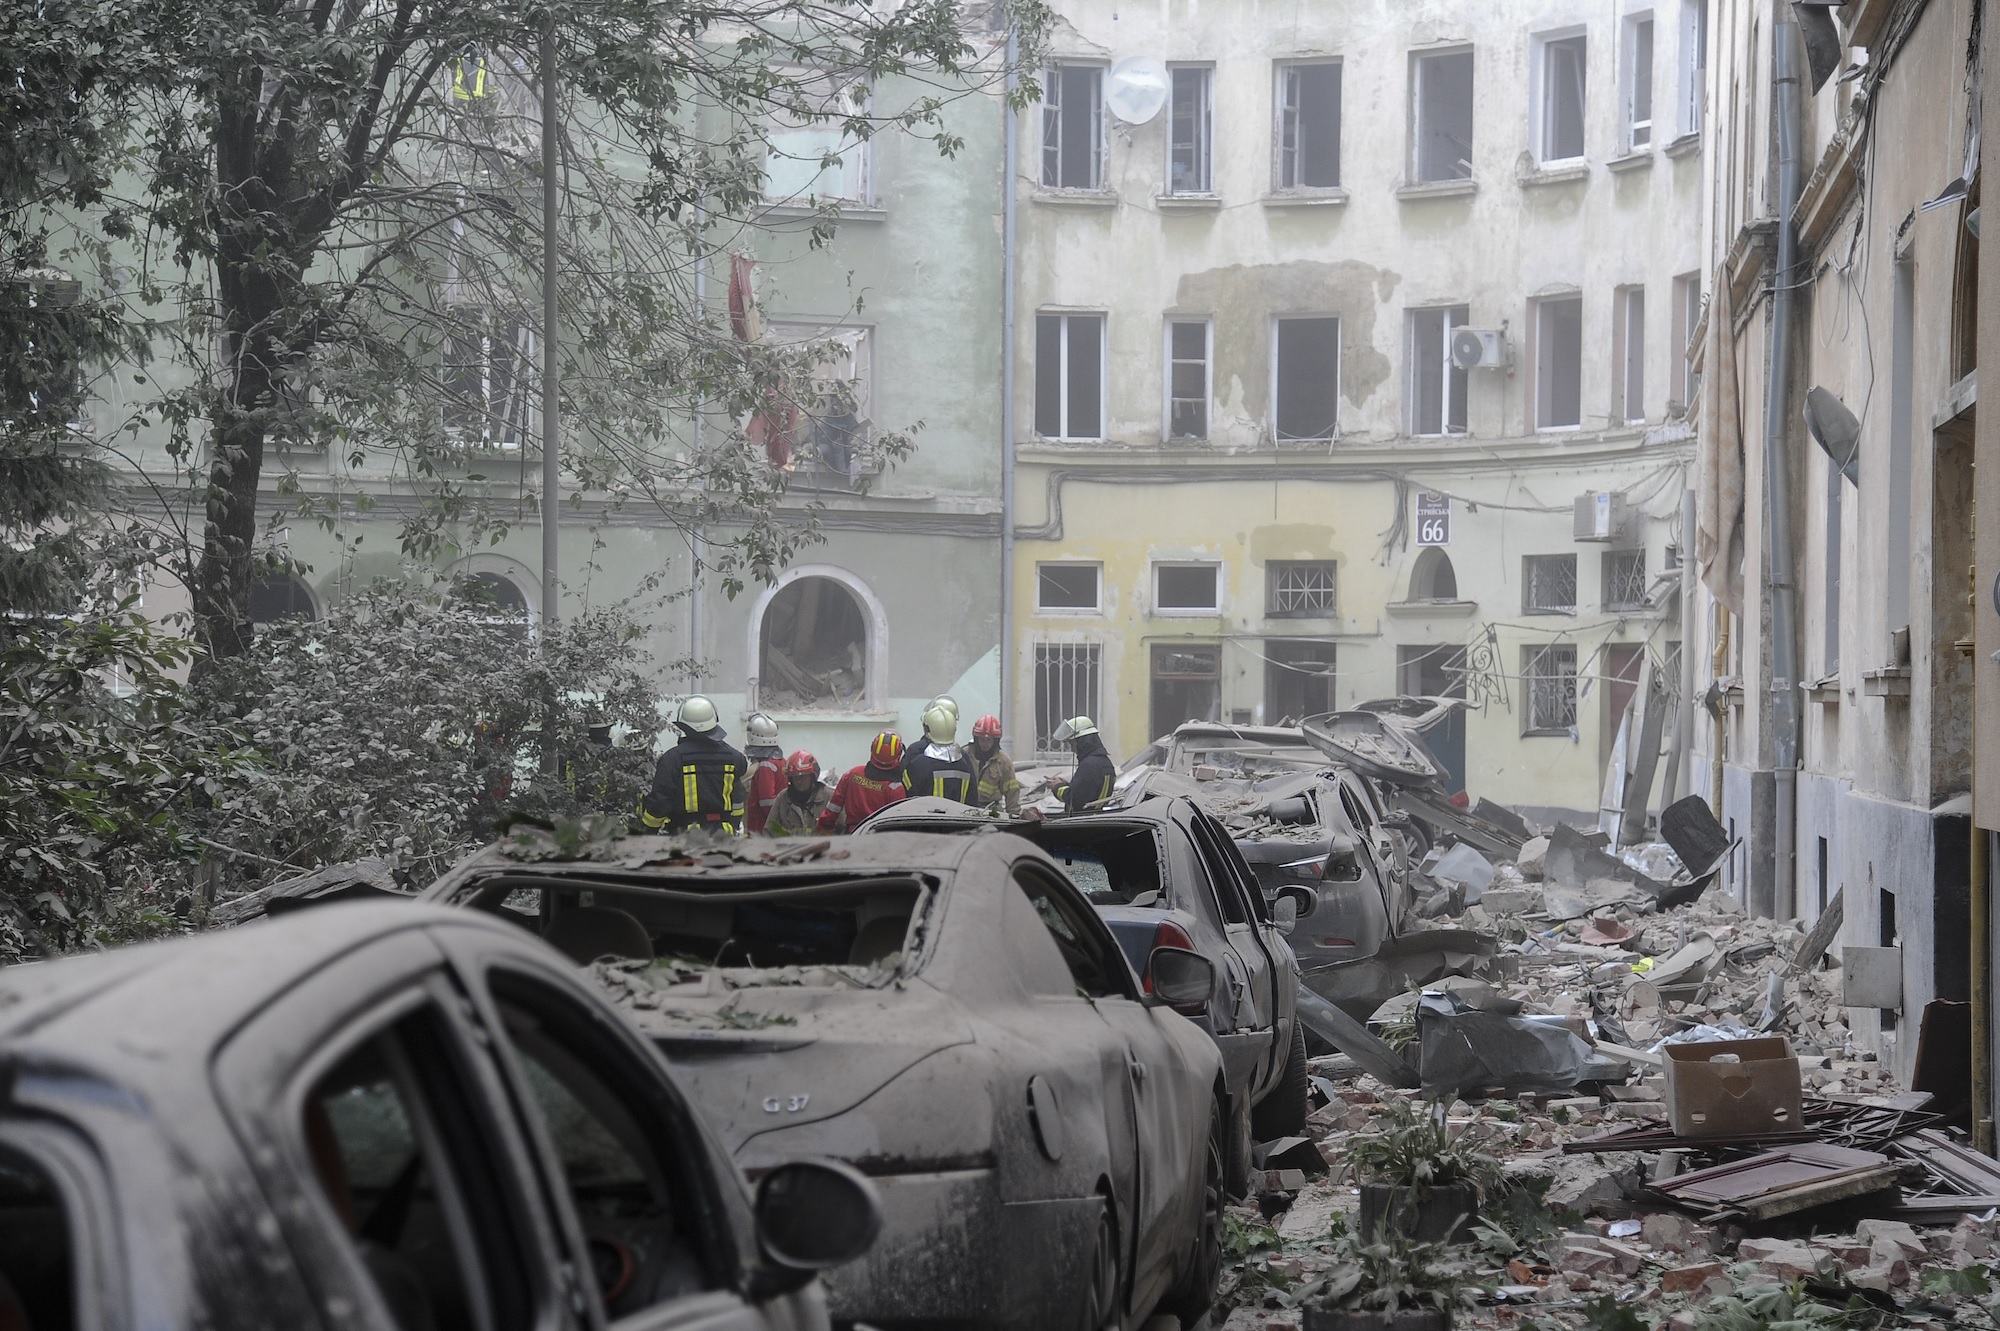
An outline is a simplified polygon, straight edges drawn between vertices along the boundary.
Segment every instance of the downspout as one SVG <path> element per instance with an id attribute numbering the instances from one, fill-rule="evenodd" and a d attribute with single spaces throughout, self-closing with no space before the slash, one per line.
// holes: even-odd
<path id="1" fill-rule="evenodd" d="M 704 600 L 702 570 L 704 527 L 697 521 L 692 529 L 688 624 L 690 672 L 690 691 L 699 691 L 702 686 L 704 651 Z M 695 206 L 695 241 L 693 287 L 697 323 L 705 329 L 708 313 L 706 298 L 706 205 L 698 201 Z M 694 454 L 700 458 L 704 444 L 705 401 L 699 399 L 693 404 L 692 439 Z M 759 668 L 757 662 L 748 662 L 746 671 L 753 672 Z M 751 697 L 748 706 L 755 707 L 758 699 Z"/>
<path id="2" fill-rule="evenodd" d="M 1009 18 L 1003 102 L 1003 147 L 1001 433 L 1001 536 L 998 677 L 1001 732 L 1011 740 L 1015 736 L 1013 691 L 1015 680 L 1013 630 L 1014 623 L 1015 485 L 1015 379 L 1016 375 L 1015 320 L 1018 124 L 1014 101 L 1018 86 L 1018 38 Z"/>
<path id="3" fill-rule="evenodd" d="M 1710 805 L 1719 822 L 1723 817 L 1723 785 L 1727 706 L 1726 694 L 1718 698 L 1713 723 Z M 1718 600 L 1713 604 L 1718 620 L 1716 644 L 1712 660 L 1712 679 L 1721 681 L 1727 668 L 1730 644 L 1731 614 Z"/>
<path id="4" fill-rule="evenodd" d="M 1971 1077 L 1973 1148 L 1989 1157 L 1995 1150 L 1995 1125 L 1992 1113 L 1991 1015 L 1990 1011 L 1991 971 L 1989 961 L 1988 832 L 1977 825 L 1977 728 L 1975 724 L 1972 786 L 1973 814 L 1970 835 L 1969 931 L 1970 937 L 1970 1016 L 1972 1059 Z"/>
<path id="5" fill-rule="evenodd" d="M 1774 97 L 1778 146 L 1778 250 L 1773 282 L 1772 331 L 1766 387 L 1765 441 L 1766 555 L 1772 622 L 1771 674 L 1769 688 L 1772 721 L 1775 810 L 1775 866 L 1771 912 L 1773 919 L 1795 918 L 1796 822 L 1799 710 L 1789 468 L 1785 449 L 1796 258 L 1796 237 L 1793 219 L 1800 195 L 1799 156 L 1800 83 L 1797 24 L 1787 20 L 1774 25 Z"/>
<path id="6" fill-rule="evenodd" d="M 1693 547 L 1697 519 L 1695 490 L 1685 487 L 1682 495 L 1679 542 L 1681 563 L 1680 574 L 1681 647 L 1672 746 L 1673 757 L 1665 777 L 1666 788 L 1662 796 L 1663 809 L 1692 788 L 1691 747 L 1693 723 L 1695 669 L 1693 651 L 1696 642 L 1694 611 L 1695 586 Z"/>

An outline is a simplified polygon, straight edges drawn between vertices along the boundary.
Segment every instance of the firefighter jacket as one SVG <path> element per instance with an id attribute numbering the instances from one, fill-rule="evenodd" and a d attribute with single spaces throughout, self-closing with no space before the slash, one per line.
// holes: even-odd
<path id="1" fill-rule="evenodd" d="M 881 808 L 907 798 L 907 791 L 901 771 L 883 771 L 870 766 L 857 766 L 842 777 L 834 793 L 818 818 L 817 830 L 821 832 L 845 832 Z"/>
<path id="2" fill-rule="evenodd" d="M 701 734 L 688 736 L 657 761 L 652 787 L 642 804 L 642 822 L 649 831 L 678 832 L 697 825 L 732 833 L 742 828 L 749 764 L 745 756 L 724 741 Z"/>
<path id="3" fill-rule="evenodd" d="M 1077 738 L 1076 745 L 1078 763 L 1071 780 L 1056 791 L 1068 811 L 1079 811 L 1108 798 L 1112 792 L 1116 777 L 1116 767 L 1106 751 L 1099 735 L 1091 734 Z"/>
<path id="4" fill-rule="evenodd" d="M 786 787 L 787 781 L 784 771 L 784 760 L 782 756 L 769 757 L 757 762 L 749 778 L 745 820 L 747 829 L 752 835 L 764 833 L 774 802 Z"/>
<path id="5" fill-rule="evenodd" d="M 970 802 L 977 807 L 988 810 L 1004 803 L 1008 815 L 1019 815 L 1021 806 L 1021 787 L 1010 756 L 997 745 L 991 755 L 982 757 L 976 744 L 965 748 L 965 756 L 973 775 L 973 796 Z"/>
<path id="6" fill-rule="evenodd" d="M 946 745 L 926 742 L 909 750 L 905 760 L 904 773 L 905 785 L 911 797 L 941 797 L 961 803 L 970 803 L 973 774 L 964 750 L 956 744 Z"/>
<path id="7" fill-rule="evenodd" d="M 766 830 L 771 836 L 809 835 L 817 831 L 821 816 L 828 807 L 833 792 L 824 785 L 816 781 L 804 797 L 788 786 L 773 800 Z"/>

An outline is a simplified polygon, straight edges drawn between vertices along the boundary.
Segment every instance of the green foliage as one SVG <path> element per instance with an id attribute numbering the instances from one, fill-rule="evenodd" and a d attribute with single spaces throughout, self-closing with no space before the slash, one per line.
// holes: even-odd
<path id="1" fill-rule="evenodd" d="M 1324 1307 L 1352 1311 L 1389 1311 L 1428 1308 L 1450 1310 L 1462 1301 L 1465 1289 L 1463 1265 L 1451 1259 L 1446 1245 L 1416 1243 L 1390 1228 L 1367 1242 L 1353 1235 L 1339 1243 L 1318 1302 Z"/>
<path id="2" fill-rule="evenodd" d="M 1762 1328 L 1780 1328 L 1784 1331 L 1834 1331 L 1835 1327 L 1864 1331 L 1883 1326 L 1889 1319 L 1883 1311 L 1857 1295 L 1837 1304 L 1811 1295 L 1803 1286 L 1768 1283 L 1748 1284 L 1731 1293 L 1713 1298 L 1696 1312 L 1696 1331 L 1758 1331 Z"/>
<path id="3" fill-rule="evenodd" d="M 1576 1212 L 1550 1206 L 1545 1196 L 1553 1180 L 1545 1179 L 1506 1179 L 1504 1187 L 1486 1192 L 1480 1220 L 1471 1227 L 1475 1239 L 1486 1252 L 1503 1259 L 1528 1254 L 1547 1256 L 1560 1235 L 1581 1224 Z"/>
<path id="4" fill-rule="evenodd" d="M 1651 1321 L 1642 1318 L 1628 1305 L 1619 1301 L 1614 1295 L 1606 1294 L 1585 1304 L 1582 1313 L 1585 1324 L 1593 1331 L 1650 1331 Z"/>
<path id="5" fill-rule="evenodd" d="M 1484 1149 L 1484 1139 L 1467 1128 L 1452 1129 L 1446 1124 L 1442 1107 L 1390 1101 L 1381 1108 L 1388 1121 L 1385 1129 L 1354 1138 L 1340 1167 L 1342 1175 L 1362 1182 L 1423 1189 L 1467 1185 L 1477 1188 L 1484 1195 L 1496 1195 L 1505 1189 L 1506 1180 L 1500 1161 Z"/>
<path id="6" fill-rule="evenodd" d="M 503 815 L 529 815 L 550 830 L 533 833 L 559 847 L 566 827 L 577 852 L 609 831 L 597 814 L 629 815 L 651 779 L 653 738 L 662 724 L 648 664 L 622 611 L 597 611 L 574 616 L 541 641 L 459 589 L 384 582 L 337 602 L 324 620 L 282 622 L 260 635 L 245 655 L 220 664 L 194 687 L 205 723 L 239 729 L 263 760 L 255 780 L 222 792 L 203 817 L 211 840 L 238 853 L 232 887 L 250 888 L 282 873 L 365 856 L 382 856 L 421 883 L 494 835 Z M 527 838 L 533 830 L 517 821 L 510 835 Z"/>
<path id="7" fill-rule="evenodd" d="M 1239 1259 L 1257 1251 L 1278 1248 L 1279 1239 L 1275 1229 L 1265 1223 L 1246 1221 L 1231 1211 L 1224 1216 L 1223 1247 L 1228 1256 Z"/>

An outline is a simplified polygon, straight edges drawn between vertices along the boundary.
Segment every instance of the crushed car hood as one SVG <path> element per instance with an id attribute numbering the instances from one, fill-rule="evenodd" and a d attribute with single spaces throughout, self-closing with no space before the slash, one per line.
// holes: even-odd
<path id="1" fill-rule="evenodd" d="M 877 986 L 854 982 L 855 967 L 806 968 L 797 982 L 731 985 L 729 972 L 709 971 L 703 980 L 653 988 L 638 973 L 644 968 L 599 963 L 592 975 L 669 1059 L 681 1083 L 732 1155 L 762 1131 L 819 1122 L 850 1110 L 918 1062 L 940 1050 L 973 1041 L 973 1032 L 957 1004 L 920 980 L 897 979 Z"/>

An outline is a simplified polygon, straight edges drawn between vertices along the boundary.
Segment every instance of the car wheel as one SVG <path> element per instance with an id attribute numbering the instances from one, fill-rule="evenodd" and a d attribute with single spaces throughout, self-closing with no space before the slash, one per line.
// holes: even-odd
<path id="1" fill-rule="evenodd" d="M 1122 1270 L 1115 1215 L 1111 1198 L 1103 1197 L 1100 1208 L 1093 1245 L 1087 1267 L 1083 1303 L 1077 1325 L 1080 1331 L 1116 1331 L 1121 1322 L 1119 1307 L 1122 1287 Z"/>
<path id="2" fill-rule="evenodd" d="M 1261 1142 L 1303 1133 L 1309 1109 L 1310 1082 L 1303 1025 L 1295 1017 L 1287 1062 L 1279 1082 L 1252 1110 L 1252 1128 L 1255 1139 Z"/>
<path id="3" fill-rule="evenodd" d="M 1211 1125 L 1204 1157 L 1201 1208 L 1190 1267 L 1162 1301 L 1161 1310 L 1177 1317 L 1182 1327 L 1193 1326 L 1208 1313 L 1213 1304 L 1222 1269 L 1224 1215 L 1227 1202 L 1225 1171 L 1227 1128 L 1221 1106 L 1217 1104 L 1211 1108 Z"/>

